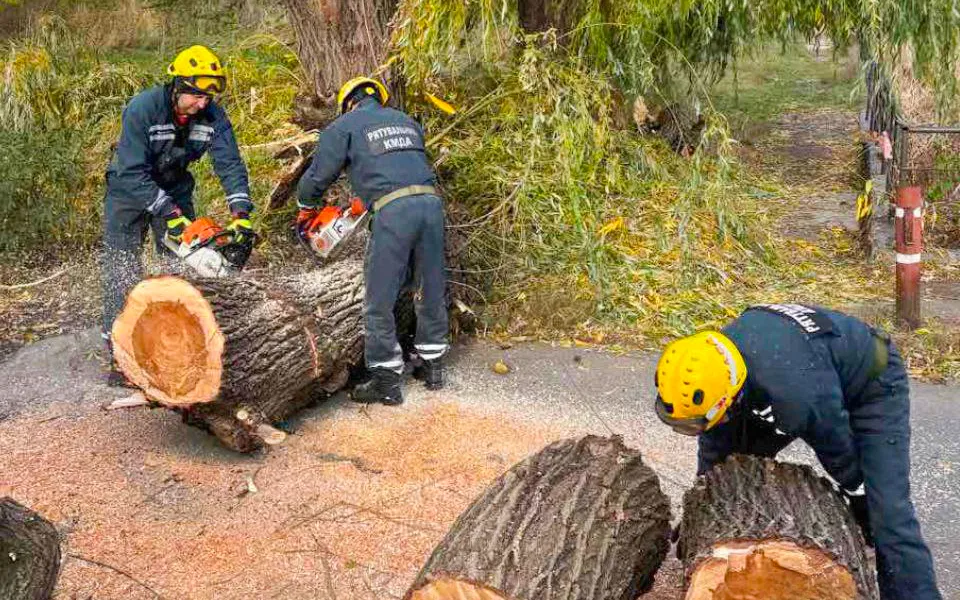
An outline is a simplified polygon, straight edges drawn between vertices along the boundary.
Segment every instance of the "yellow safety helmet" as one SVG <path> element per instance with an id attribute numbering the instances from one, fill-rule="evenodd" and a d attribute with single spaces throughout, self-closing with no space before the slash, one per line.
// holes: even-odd
<path id="1" fill-rule="evenodd" d="M 389 95 L 386 88 L 380 81 L 366 77 L 357 77 L 346 82 L 340 89 L 337 96 L 337 104 L 340 114 L 346 113 L 346 108 L 345 103 L 349 98 L 353 92 L 362 87 L 367 86 L 364 91 L 369 95 L 377 95 L 380 103 L 385 105 L 389 99 Z"/>
<path id="2" fill-rule="evenodd" d="M 226 74 L 220 60 L 209 48 L 201 45 L 195 45 L 179 53 L 167 69 L 169 75 L 177 78 L 187 92 L 210 95 L 220 94 L 224 91 L 226 84 Z"/>
<path id="3" fill-rule="evenodd" d="M 706 331 L 675 341 L 668 345 L 658 361 L 655 378 L 658 395 L 656 401 L 656 413 L 661 420 L 679 433 L 687 435 L 697 435 L 717 425 L 723 418 L 730 406 L 737 400 L 745 382 L 747 371 L 743 357 L 731 339 L 716 331 Z"/>

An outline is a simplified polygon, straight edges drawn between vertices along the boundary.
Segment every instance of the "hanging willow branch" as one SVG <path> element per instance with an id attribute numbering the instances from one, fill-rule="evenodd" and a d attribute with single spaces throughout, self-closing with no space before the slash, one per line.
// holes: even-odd
<path id="1" fill-rule="evenodd" d="M 917 67 L 949 94 L 956 86 L 952 72 L 960 53 L 960 15 L 951 0 L 928 0 L 912 3 L 907 11 L 900 0 L 859 0 L 847 2 L 796 0 L 708 0 L 679 3 L 662 0 L 640 0 L 633 2 L 609 2 L 602 0 L 482 0 L 471 2 L 450 2 L 446 0 L 400 0 L 392 44 L 409 82 L 416 86 L 469 65 L 494 65 L 510 59 L 522 34 L 555 30 L 564 39 L 564 45 L 598 71 L 613 74 L 624 89 L 635 91 L 658 80 L 658 76 L 676 65 L 689 64 L 697 68 L 699 77 L 709 80 L 721 77 L 726 67 L 747 51 L 770 41 L 784 41 L 826 35 L 841 47 L 857 41 L 866 46 L 881 62 L 893 59 L 907 44 L 914 50 Z"/>

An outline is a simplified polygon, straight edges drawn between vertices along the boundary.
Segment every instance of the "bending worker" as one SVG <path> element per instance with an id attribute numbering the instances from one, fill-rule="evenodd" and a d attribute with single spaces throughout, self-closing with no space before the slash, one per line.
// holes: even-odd
<path id="1" fill-rule="evenodd" d="M 111 354 L 111 368 L 107 384 L 123 386 L 124 380 L 112 360 L 111 329 L 129 291 L 142 277 L 143 269 L 140 253 L 148 228 L 152 228 L 157 249 L 162 255 L 169 252 L 163 245 L 164 236 L 179 244 L 184 229 L 195 217 L 192 194 L 196 182 L 187 167 L 209 151 L 217 174 L 225 191 L 233 221 L 227 228 L 241 234 L 251 230 L 249 216 L 254 208 L 250 199 L 247 169 L 241 157 L 230 121 L 214 99 L 225 90 L 226 77 L 220 60 L 205 46 L 193 46 L 180 53 L 167 69 L 172 78 L 167 84 L 150 88 L 136 95 L 123 111 L 121 136 L 106 174 L 102 276 L 104 304 L 103 336 Z"/>
<path id="2" fill-rule="evenodd" d="M 908 379 L 901 357 L 889 338 L 853 317 L 822 308 L 795 304 L 753 306 L 720 331 L 706 331 L 668 344 L 657 364 L 655 410 L 660 419 L 679 433 L 699 436 L 698 474 L 702 474 L 734 452 L 771 458 L 798 437 L 811 446 L 828 474 L 842 488 L 868 541 L 875 541 L 880 596 L 886 600 L 940 600 L 930 552 L 924 542 L 911 500 L 909 479 L 910 409 Z"/>
<path id="3" fill-rule="evenodd" d="M 443 356 L 447 349 L 448 320 L 445 301 L 444 226 L 443 204 L 435 188 L 436 176 L 426 155 L 423 132 L 419 124 L 403 112 L 387 107 L 388 93 L 380 81 L 361 77 L 347 82 L 339 91 L 337 101 L 340 116 L 321 132 L 312 162 L 298 187 L 299 205 L 298 226 L 314 218 L 323 194 L 344 168 L 348 168 L 351 188 L 373 215 L 365 266 L 365 360 L 372 379 L 356 387 L 351 397 L 358 402 L 394 405 L 402 403 L 401 378 L 405 362 L 397 339 L 394 307 L 412 261 L 416 287 L 415 306 L 417 321 L 415 348 L 423 364 L 413 374 L 424 381 L 428 389 L 439 389 L 443 384 Z"/>

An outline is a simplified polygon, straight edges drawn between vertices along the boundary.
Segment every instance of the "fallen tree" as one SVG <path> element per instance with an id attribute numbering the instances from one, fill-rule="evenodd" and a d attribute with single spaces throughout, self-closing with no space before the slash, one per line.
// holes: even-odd
<path id="1" fill-rule="evenodd" d="M 144 280 L 133 289 L 113 328 L 115 355 L 120 369 L 150 400 L 181 412 L 188 423 L 206 427 L 229 448 L 242 452 L 283 440 L 283 433 L 270 426 L 313 401 L 322 393 L 333 393 L 347 382 L 350 369 L 361 363 L 363 351 L 362 309 L 364 293 L 362 260 L 345 259 L 318 269 L 290 275 L 260 275 L 256 278 L 206 279 L 166 276 Z"/>
<path id="2" fill-rule="evenodd" d="M 7 600 L 46 600 L 51 597 L 59 574 L 61 556 L 58 534 L 54 526 L 40 515 L 9 498 L 0 498 L 0 598 Z"/>
<path id="3" fill-rule="evenodd" d="M 464 598 L 488 600 L 630 600 L 649 589 L 668 549 L 670 508 L 655 473 L 643 463 L 639 452 L 624 446 L 619 438 L 586 437 L 556 442 L 511 468 L 486 489 L 458 519 L 434 551 L 406 595 L 406 600 L 451 600 Z"/>
<path id="4" fill-rule="evenodd" d="M 811 467 L 736 455 L 711 470 L 684 496 L 684 509 L 677 555 L 683 561 L 688 600 L 745 600 L 759 598 L 770 600 L 873 600 L 879 597 L 872 568 L 866 558 L 863 538 L 847 506 L 826 480 L 816 475 Z"/>
<path id="5" fill-rule="evenodd" d="M 338 246 L 330 257 L 296 272 L 280 274 L 265 272 L 226 279 L 207 279 L 188 276 L 163 276 L 145 280 L 132 289 L 112 330 L 114 353 L 120 370 L 141 390 L 148 401 L 181 412 L 185 422 L 211 431 L 226 447 L 242 452 L 282 442 L 285 435 L 272 425 L 347 384 L 352 370 L 363 365 L 363 305 L 365 290 L 362 258 L 368 234 L 362 230 Z M 446 234 L 446 261 L 448 268 L 448 308 L 452 335 L 473 328 L 471 305 L 477 300 L 458 265 L 468 239 L 452 225 Z M 416 323 L 412 286 L 408 279 L 395 307 L 398 339 L 407 354 L 412 351 Z M 456 223 L 457 213 L 450 211 L 451 220 Z M 305 261 L 314 255 L 304 253 Z"/>

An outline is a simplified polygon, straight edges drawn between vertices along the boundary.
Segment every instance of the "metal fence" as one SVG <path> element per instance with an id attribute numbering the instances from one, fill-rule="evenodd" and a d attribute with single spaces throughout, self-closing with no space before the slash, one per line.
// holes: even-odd
<path id="1" fill-rule="evenodd" d="M 869 131 L 880 135 L 887 133 L 891 147 L 890 159 L 882 161 L 881 171 L 885 176 L 888 190 L 892 193 L 899 187 L 905 185 L 917 185 L 926 189 L 936 184 L 948 181 L 960 181 L 960 153 L 952 151 L 958 158 L 956 166 L 936 166 L 932 159 L 929 164 L 918 164 L 915 158 L 911 156 L 911 144 L 929 143 L 931 137 L 937 137 L 947 141 L 943 146 L 960 148 L 960 126 L 935 126 L 909 124 L 900 113 L 894 86 L 875 61 L 869 61 L 866 66 L 866 95 L 865 124 Z"/>
<path id="2" fill-rule="evenodd" d="M 938 232 L 936 226 L 930 231 L 941 245 L 960 244 L 960 128 L 908 124 L 900 113 L 893 84 L 874 60 L 866 63 L 866 106 L 861 118 L 861 126 L 877 144 L 867 144 L 865 156 L 869 181 L 865 192 L 858 201 L 857 212 L 861 245 L 867 257 L 872 254 L 874 245 L 872 195 L 879 201 L 881 194 L 887 202 L 887 216 L 894 217 L 894 231 L 897 271 L 897 322 L 914 329 L 920 325 L 920 276 L 925 222 L 937 224 L 939 213 L 946 217 L 946 228 Z"/>

